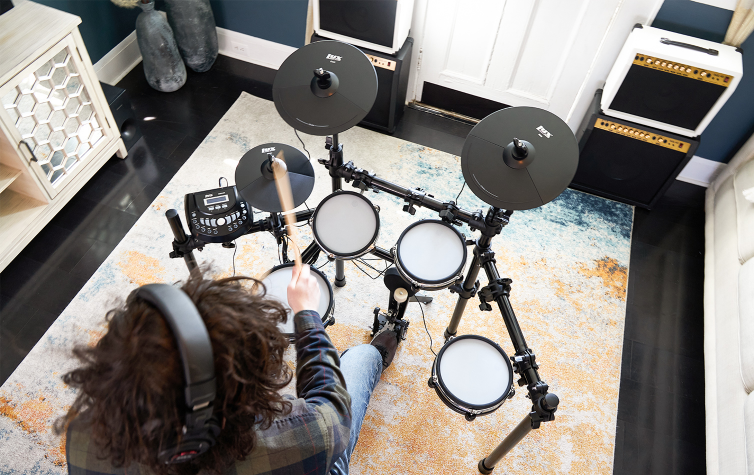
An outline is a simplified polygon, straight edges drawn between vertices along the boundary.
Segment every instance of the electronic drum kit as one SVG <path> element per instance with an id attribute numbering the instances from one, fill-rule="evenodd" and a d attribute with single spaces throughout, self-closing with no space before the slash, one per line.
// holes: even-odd
<path id="1" fill-rule="evenodd" d="M 359 123 L 368 114 L 377 95 L 377 73 L 368 58 L 354 46 L 335 41 L 323 41 L 304 46 L 288 57 L 277 72 L 273 87 L 273 101 L 281 117 L 293 128 L 314 135 L 325 136 L 329 157 L 318 161 L 331 175 L 333 192 L 311 210 L 295 212 L 295 221 L 308 222 L 315 241 L 300 254 L 304 262 L 314 264 L 321 252 L 336 263 L 335 285 L 345 286 L 343 263 L 371 253 L 393 265 L 384 274 L 384 282 L 390 293 L 387 313 L 375 308 L 373 334 L 389 324 L 405 339 L 408 322 L 402 319 L 409 301 L 430 302 L 431 298 L 416 296 L 417 292 L 448 290 L 458 294 L 458 301 L 444 337 L 446 341 L 434 361 L 429 382 L 445 405 L 470 419 L 493 412 L 515 393 L 512 383 L 515 372 L 532 402 L 532 412 L 477 466 L 482 473 L 490 473 L 498 461 L 539 423 L 553 420 L 559 400 L 539 377 L 534 353 L 527 345 L 509 301 L 511 279 L 499 278 L 490 244 L 508 222 L 513 211 L 537 208 L 555 199 L 570 183 L 578 166 L 578 147 L 571 129 L 553 113 L 533 107 L 510 107 L 491 114 L 476 125 L 466 139 L 461 156 L 463 179 L 476 196 L 491 206 L 486 212 L 460 209 L 454 201 L 440 201 L 424 190 L 397 185 L 343 160 L 343 149 L 337 135 Z M 270 269 L 263 281 L 269 294 L 287 304 L 286 291 L 293 265 L 287 258 L 286 226 L 279 212 L 284 210 L 276 193 L 272 166 L 276 156 L 283 156 L 293 192 L 293 207 L 298 207 L 308 198 L 314 187 L 314 170 L 308 158 L 295 147 L 271 142 L 249 150 L 240 160 L 235 175 L 237 195 L 250 206 L 271 214 L 263 220 L 247 220 L 241 229 L 244 234 L 270 230 L 283 248 L 283 264 Z M 438 219 L 420 219 L 406 228 L 390 251 L 376 246 L 380 228 L 380 209 L 361 193 L 341 189 L 344 181 L 363 191 L 369 189 L 394 195 L 406 201 L 403 210 L 413 215 L 417 206 L 438 212 Z M 489 302 L 497 303 L 516 352 L 510 359 L 498 344 L 481 335 L 455 335 L 468 299 L 479 297 L 481 310 L 493 310 Z M 184 257 L 190 270 L 197 266 L 191 252 L 212 241 L 204 239 L 196 217 L 186 210 L 191 233 L 186 235 L 174 209 L 167 214 L 175 235 L 171 257 Z M 333 288 L 323 273 L 311 267 L 322 291 L 319 312 L 326 326 L 334 322 Z M 469 244 L 456 228 L 463 223 L 481 234 L 468 253 Z M 489 283 L 481 288 L 477 278 L 483 268 Z M 280 330 L 293 339 L 292 322 Z M 463 273 L 469 253 L 472 260 L 464 279 Z M 222 246 L 234 247 L 230 240 Z"/>

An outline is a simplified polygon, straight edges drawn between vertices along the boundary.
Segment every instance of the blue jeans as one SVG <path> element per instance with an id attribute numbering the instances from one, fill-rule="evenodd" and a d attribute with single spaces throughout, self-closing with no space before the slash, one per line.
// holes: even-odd
<path id="1" fill-rule="evenodd" d="M 347 389 L 351 397 L 352 418 L 349 445 L 345 451 L 335 462 L 330 472 L 333 475 L 347 475 L 349 471 L 349 465 L 352 453 L 357 442 L 362 424 L 371 395 L 379 380 L 382 370 L 382 358 L 379 352 L 373 345 L 363 344 L 349 349 L 342 355 L 340 367 L 345 380 Z"/>

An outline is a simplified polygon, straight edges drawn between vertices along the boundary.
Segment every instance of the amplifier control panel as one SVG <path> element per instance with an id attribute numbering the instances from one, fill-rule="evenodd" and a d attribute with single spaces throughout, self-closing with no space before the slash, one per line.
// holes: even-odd
<path id="1" fill-rule="evenodd" d="M 593 127 L 645 142 L 682 152 L 687 152 L 692 144 L 689 143 L 635 127 L 631 127 L 615 122 L 602 119 L 597 119 Z"/>
<path id="2" fill-rule="evenodd" d="M 637 54 L 633 60 L 633 64 L 664 72 L 682 76 L 721 86 L 728 87 L 733 79 L 733 76 L 681 63 L 675 61 L 667 60 L 654 56 L 642 54 Z"/>

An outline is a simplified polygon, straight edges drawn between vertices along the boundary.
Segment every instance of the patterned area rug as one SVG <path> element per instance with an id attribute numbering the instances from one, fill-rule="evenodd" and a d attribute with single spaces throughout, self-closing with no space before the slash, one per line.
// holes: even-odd
<path id="1" fill-rule="evenodd" d="M 497 465 L 495 473 L 608 474 L 612 472 L 633 208 L 567 189 L 558 199 L 540 209 L 513 213 L 510 225 L 492 242 L 501 276 L 513 278 L 512 303 L 529 346 L 536 352 L 541 376 L 561 401 L 556 420 L 533 432 Z M 188 276 L 183 260 L 169 258 L 172 235 L 163 214 L 172 207 L 182 212 L 184 194 L 216 187 L 220 176 L 233 180 L 236 163 L 248 149 L 268 141 L 300 146 L 292 130 L 280 119 L 272 103 L 245 94 L 241 96 L 21 364 L 0 390 L 0 473 L 65 474 L 65 441 L 53 434 L 52 425 L 71 403 L 75 394 L 61 382 L 60 376 L 75 366 L 69 351 L 75 343 L 94 344 L 103 333 L 103 314 L 136 286 L 152 282 L 175 282 Z M 412 323 L 391 367 L 385 371 L 374 394 L 352 462 L 351 474 L 475 474 L 478 460 L 488 454 L 531 409 L 523 390 L 493 413 L 470 422 L 446 407 L 426 384 L 434 358 L 418 304 L 411 303 L 405 316 Z M 463 184 L 459 157 L 359 128 L 341 134 L 346 160 L 403 186 L 424 188 L 443 201 L 454 199 Z M 387 308 L 388 292 L 380 280 L 372 280 L 350 262 L 346 263 L 347 286 L 335 289 L 336 324 L 327 330 L 339 350 L 368 341 L 375 306 Z M 240 238 L 235 263 L 237 272 L 258 276 L 279 262 L 274 238 L 266 232 Z M 390 249 L 410 222 L 438 216 L 421 207 L 414 217 L 401 211 L 402 202 L 386 193 L 365 195 L 382 209 L 378 245 Z M 480 312 L 477 300 L 470 301 L 457 334 L 479 334 L 498 342 L 510 356 L 514 352 L 499 312 Z M 423 307 L 435 351 L 440 350 L 444 330 L 450 319 L 456 299 L 448 290 L 430 293 L 436 299 Z M 233 251 L 212 244 L 196 256 L 200 262 L 213 262 L 218 275 L 231 274 Z M 314 164 L 318 182 L 308 204 L 313 206 L 330 193 L 330 179 L 322 165 Z M 301 136 L 315 159 L 324 157 L 324 137 Z M 466 209 L 487 208 L 466 188 L 458 203 Z M 302 227 L 302 246 L 311 241 L 311 231 Z M 321 268 L 333 281 L 334 264 Z M 465 229 L 468 239 L 475 234 Z"/>

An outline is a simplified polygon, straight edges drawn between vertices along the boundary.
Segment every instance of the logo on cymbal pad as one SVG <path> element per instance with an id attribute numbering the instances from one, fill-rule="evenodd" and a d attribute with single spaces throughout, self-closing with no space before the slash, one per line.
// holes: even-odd
<path id="1" fill-rule="evenodd" d="M 275 147 L 270 147 L 268 148 L 264 148 L 262 149 L 262 153 L 266 153 L 275 151 Z"/>
<path id="2" fill-rule="evenodd" d="M 333 62 L 342 60 L 342 57 L 340 56 L 335 55 L 331 54 L 328 54 L 325 58 Z"/>
<path id="3" fill-rule="evenodd" d="M 542 126 L 540 126 L 536 128 L 537 131 L 541 133 L 544 137 L 548 138 L 548 139 L 552 137 L 552 134 L 548 131 Z"/>

